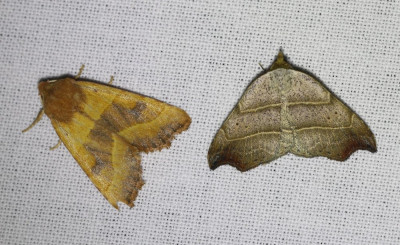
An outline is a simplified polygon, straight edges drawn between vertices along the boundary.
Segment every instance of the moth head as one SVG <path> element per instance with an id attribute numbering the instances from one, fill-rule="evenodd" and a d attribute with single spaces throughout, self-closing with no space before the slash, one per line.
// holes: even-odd
<path id="1" fill-rule="evenodd" d="M 64 80 L 65 79 L 61 79 L 59 80 L 53 80 L 43 81 L 39 82 L 38 86 L 39 94 L 41 98 L 43 104 L 43 99 L 48 95 L 59 85 L 60 81 Z"/>
<path id="2" fill-rule="evenodd" d="M 34 126 L 40 121 L 42 117 L 45 112 L 44 108 L 45 106 L 44 98 L 47 93 L 47 92 L 49 89 L 49 88 L 48 84 L 51 83 L 55 82 L 57 80 L 52 80 L 54 81 L 43 81 L 38 84 L 39 94 L 41 98 L 42 107 L 39 112 L 36 118 L 28 127 L 21 131 L 23 132 L 23 133 L 29 130 Z"/>
<path id="3" fill-rule="evenodd" d="M 82 105 L 85 103 L 85 96 L 78 85 L 76 84 L 76 80 L 71 78 L 63 78 L 63 79 L 44 81 L 39 82 L 38 86 L 39 94 L 41 99 L 42 107 L 33 123 L 22 131 L 25 132 L 32 128 L 35 124 L 41 120 L 43 114 L 46 114 L 50 119 L 59 121 L 66 122 L 70 121 L 74 113 L 81 110 Z"/>
<path id="4" fill-rule="evenodd" d="M 74 112 L 79 111 L 85 99 L 85 96 L 78 85 L 77 85 L 75 80 L 71 78 L 65 78 L 56 80 L 43 81 L 39 83 L 38 88 L 45 114 L 50 118 L 65 122 L 70 120 Z"/>

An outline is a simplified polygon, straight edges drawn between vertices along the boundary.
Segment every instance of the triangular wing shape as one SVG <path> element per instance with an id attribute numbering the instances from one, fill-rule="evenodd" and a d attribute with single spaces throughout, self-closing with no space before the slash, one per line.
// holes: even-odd
<path id="1" fill-rule="evenodd" d="M 64 144 L 88 176 L 99 190 L 114 207 L 118 208 L 117 203 L 122 201 L 131 207 L 143 183 L 140 152 L 147 152 L 161 149 L 169 146 L 175 134 L 179 133 L 188 128 L 192 121 L 185 111 L 152 98 L 106 85 L 91 82 L 79 81 L 69 78 L 39 83 L 39 91 L 42 98 L 44 111 L 51 121 L 57 133 Z"/>
<path id="2" fill-rule="evenodd" d="M 210 168 L 214 169 L 223 164 L 229 164 L 242 171 L 246 171 L 262 163 L 266 163 L 290 152 L 299 156 L 308 157 L 324 156 L 334 160 L 344 161 L 355 151 L 359 149 L 368 150 L 372 152 L 376 152 L 376 145 L 374 137 L 367 125 L 348 107 L 339 100 L 316 79 L 305 73 L 294 69 L 285 61 L 282 53 L 280 53 L 277 60 L 271 67 L 270 71 L 259 77 L 247 88 L 240 100 L 218 131 L 210 147 L 208 155 Z"/>

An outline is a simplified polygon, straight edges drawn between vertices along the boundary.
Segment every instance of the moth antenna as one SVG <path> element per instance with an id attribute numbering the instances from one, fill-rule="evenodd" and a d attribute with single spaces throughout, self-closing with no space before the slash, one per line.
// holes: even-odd
<path id="1" fill-rule="evenodd" d="M 261 62 L 258 63 L 259 65 L 262 69 L 263 70 L 265 71 L 265 69 L 262 65 Z"/>
<path id="2" fill-rule="evenodd" d="M 44 111 L 42 107 L 38 114 L 36 118 L 27 128 L 22 131 L 23 133 L 29 130 L 41 120 L 44 113 Z"/>
<path id="3" fill-rule="evenodd" d="M 59 139 L 57 143 L 57 144 L 52 147 L 50 147 L 50 150 L 55 150 L 57 148 L 61 145 L 61 139 Z"/>
<path id="4" fill-rule="evenodd" d="M 111 85 L 112 84 L 114 80 L 114 76 L 111 76 L 110 81 L 107 83 Z"/>
<path id="5" fill-rule="evenodd" d="M 77 75 L 75 77 L 76 80 L 80 77 L 83 72 L 85 66 L 83 63 L 82 66 L 81 66 L 79 71 Z"/>

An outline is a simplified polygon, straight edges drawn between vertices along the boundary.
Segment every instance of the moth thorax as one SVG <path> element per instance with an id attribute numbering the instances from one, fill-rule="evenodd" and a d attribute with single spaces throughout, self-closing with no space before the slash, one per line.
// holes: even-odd
<path id="1" fill-rule="evenodd" d="M 61 80 L 46 81 L 40 82 L 38 86 L 40 95 L 42 100 L 44 110 L 47 116 L 52 119 L 63 122 L 68 122 L 72 117 L 74 113 L 80 110 L 85 100 L 85 97 L 80 88 L 79 85 L 77 85 L 75 80 L 70 78 L 60 79 Z"/>

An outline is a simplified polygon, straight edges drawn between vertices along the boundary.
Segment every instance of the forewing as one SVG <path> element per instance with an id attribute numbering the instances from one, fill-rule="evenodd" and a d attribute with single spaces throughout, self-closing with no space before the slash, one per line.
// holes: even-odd
<path id="1" fill-rule="evenodd" d="M 147 152 L 161 149 L 164 147 L 169 147 L 175 135 L 187 129 L 191 123 L 191 119 L 185 111 L 179 108 L 146 96 L 112 87 L 99 84 L 94 84 L 90 82 L 78 81 L 78 83 L 88 96 L 94 98 L 86 101 L 97 101 L 101 98 L 107 98 L 102 106 L 95 104 L 86 104 L 85 109 L 91 117 L 95 118 L 97 124 L 110 129 L 141 151 Z"/>
<path id="2" fill-rule="evenodd" d="M 267 163 L 287 153 L 288 149 L 280 147 L 286 142 L 287 134 L 281 132 L 281 123 L 280 86 L 278 82 L 281 78 L 280 72 L 272 72 L 262 76 L 250 84 L 237 104 L 218 131 L 209 149 L 208 156 L 210 168 L 214 169 L 223 164 L 229 164 L 241 171 L 246 171 L 257 166 L 262 163 Z"/>
<path id="3" fill-rule="evenodd" d="M 342 161 L 347 159 L 353 152 L 360 149 L 376 152 L 376 145 L 374 136 L 368 127 L 359 116 L 337 98 L 315 79 L 304 73 L 292 70 L 289 76 L 292 84 L 289 84 L 289 88 L 285 95 L 287 100 L 287 109 L 282 118 L 286 118 L 289 126 L 288 130 L 293 132 L 293 145 L 290 152 L 297 155 L 307 157 L 324 156 L 334 160 Z M 302 90 L 299 88 L 308 88 Z"/>

